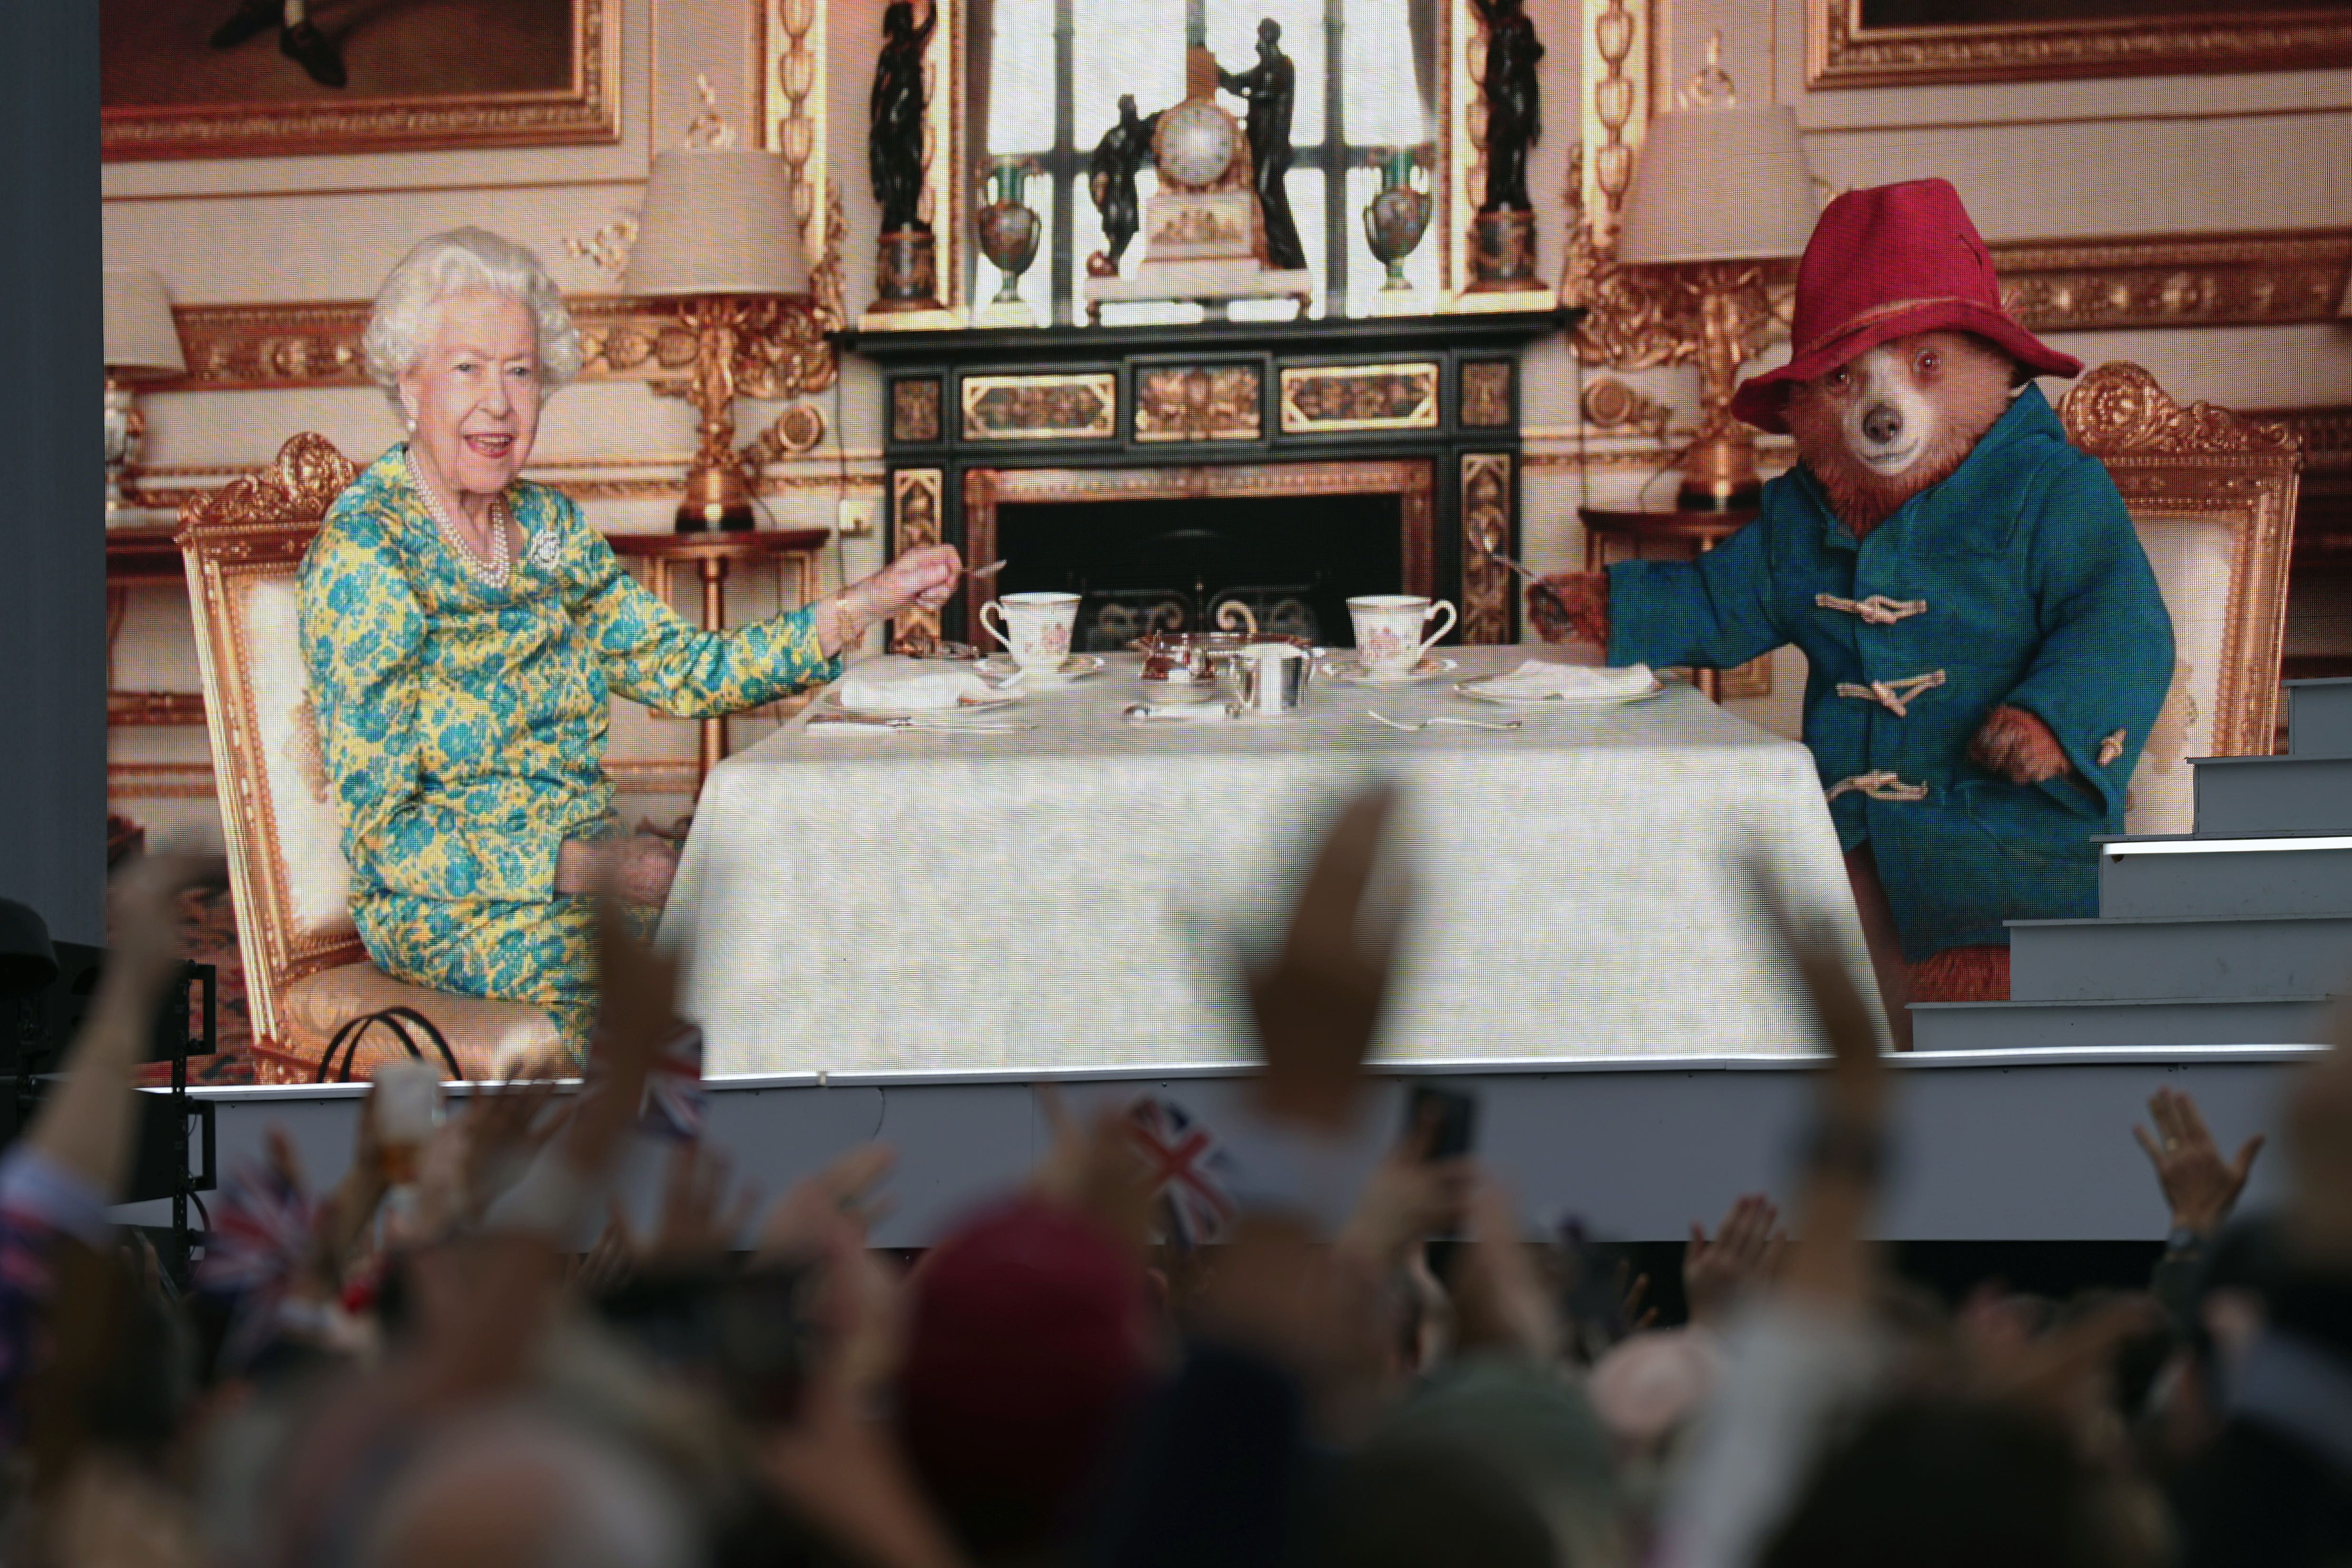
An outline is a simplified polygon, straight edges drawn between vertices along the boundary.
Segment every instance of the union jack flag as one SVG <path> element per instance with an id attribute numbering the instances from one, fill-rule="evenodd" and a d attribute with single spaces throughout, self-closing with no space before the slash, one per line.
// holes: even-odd
<path id="1" fill-rule="evenodd" d="M 1138 1102 L 1129 1112 L 1129 1132 L 1134 1147 L 1149 1169 L 1155 1205 L 1160 1211 L 1165 1240 L 1185 1250 L 1217 1239 L 1237 1208 L 1230 1194 L 1233 1160 L 1205 1128 L 1172 1100 L 1152 1095 Z"/>
<path id="2" fill-rule="evenodd" d="M 252 1164 L 240 1170 L 220 1200 L 218 1215 L 205 1238 L 204 1255 L 197 1267 L 196 1282 L 200 1289 L 226 1296 L 278 1287 L 300 1264 L 312 1240 L 315 1207 L 276 1165 Z"/>
<path id="3" fill-rule="evenodd" d="M 301 1265 L 312 1242 L 318 1208 L 276 1163 L 245 1165 L 226 1187 L 194 1274 L 198 1290 L 229 1302 L 227 1330 L 218 1353 L 223 1366 L 237 1370 L 248 1365 L 277 1338 L 279 1309 L 289 1281 Z"/>
<path id="4" fill-rule="evenodd" d="M 704 1133 L 707 1106 L 702 1082 L 704 1041 L 698 1026 L 684 1024 L 656 1059 L 647 1075 L 640 1113 L 640 1129 L 658 1136 L 684 1142 L 697 1142 Z"/>

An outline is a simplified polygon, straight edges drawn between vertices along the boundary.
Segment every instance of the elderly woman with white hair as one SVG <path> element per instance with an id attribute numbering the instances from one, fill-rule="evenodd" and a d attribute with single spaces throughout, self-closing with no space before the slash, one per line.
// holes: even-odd
<path id="1" fill-rule="evenodd" d="M 608 885 L 642 908 L 664 902 L 676 860 L 667 843 L 620 828 L 604 763 L 611 692 L 680 715 L 709 716 L 760 706 L 839 674 L 839 656 L 873 623 L 914 604 L 935 607 L 951 592 L 961 567 L 951 547 L 916 551 L 826 601 L 721 633 L 697 630 L 633 579 L 571 500 L 523 478 L 545 399 L 580 367 L 579 339 L 555 286 L 529 250 L 477 228 L 427 238 L 394 269 L 379 295 L 363 341 L 370 371 L 398 407 L 409 435 L 363 471 L 332 505 L 300 571 L 301 646 L 352 879 L 352 914 L 369 953 L 388 974 L 443 991 L 529 1002 L 548 1010 L 574 1052 L 583 1051 L 594 1005 L 591 894 Z"/>

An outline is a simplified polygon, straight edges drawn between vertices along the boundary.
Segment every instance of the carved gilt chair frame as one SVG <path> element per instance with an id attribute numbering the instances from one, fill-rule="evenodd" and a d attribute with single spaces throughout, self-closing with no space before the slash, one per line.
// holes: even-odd
<path id="1" fill-rule="evenodd" d="M 271 467 L 186 503 L 179 539 L 188 575 L 216 786 L 219 792 L 256 1045 L 272 1050 L 287 1037 L 282 998 L 289 984 L 316 972 L 368 960 L 355 929 L 298 935 L 293 915 L 290 868 L 286 865 L 270 793 L 260 774 L 264 752 L 257 697 L 247 679 L 245 589 L 254 578 L 292 577 L 332 500 L 356 477 L 357 467 L 321 437 L 305 434 L 288 441 Z"/>
<path id="2" fill-rule="evenodd" d="M 2226 531 L 2228 569 L 2206 755 L 2258 755 L 2273 751 L 2289 556 L 2302 457 L 2295 436 L 2284 426 L 2255 420 L 2202 403 L 2183 406 L 2165 393 L 2149 372 L 2134 363 L 2115 361 L 2086 372 L 2059 404 L 2059 412 L 2071 441 L 2104 463 L 2147 538 L 2150 524 L 2188 524 Z M 2171 823 L 2161 830 L 2185 830 L 2186 824 Z M 2174 703 L 2186 695 L 2177 684 Z"/>

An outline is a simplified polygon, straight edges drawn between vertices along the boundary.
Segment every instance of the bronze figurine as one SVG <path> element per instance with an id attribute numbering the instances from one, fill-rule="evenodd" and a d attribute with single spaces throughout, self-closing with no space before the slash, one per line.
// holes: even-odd
<path id="1" fill-rule="evenodd" d="M 1271 17 L 1261 20 L 1257 31 L 1257 65 L 1239 75 L 1218 69 L 1219 84 L 1226 90 L 1248 100 L 1247 126 L 1253 165 L 1253 181 L 1263 216 L 1267 266 L 1281 270 L 1304 269 L 1307 263 L 1286 196 L 1285 179 L 1292 160 L 1291 130 L 1296 87 L 1295 66 L 1280 48 L 1281 26 Z"/>

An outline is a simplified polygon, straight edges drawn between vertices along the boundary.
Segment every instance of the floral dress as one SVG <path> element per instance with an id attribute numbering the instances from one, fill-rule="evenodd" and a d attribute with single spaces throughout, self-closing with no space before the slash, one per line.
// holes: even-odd
<path id="1" fill-rule="evenodd" d="M 502 587 L 475 578 L 442 534 L 408 473 L 405 447 L 396 447 L 362 473 L 331 507 L 299 571 L 300 637 L 323 753 L 352 874 L 352 914 L 367 952 L 388 974 L 441 991 L 531 1003 L 548 1011 L 574 1053 L 583 1053 L 595 999 L 592 902 L 554 891 L 556 857 L 564 840 L 620 836 L 611 782 L 603 771 L 613 692 L 680 716 L 713 716 L 760 705 L 839 674 L 839 661 L 822 657 L 810 609 L 715 634 L 692 627 L 633 578 L 571 500 L 545 486 L 517 480 L 504 495 L 523 542 Z"/>

